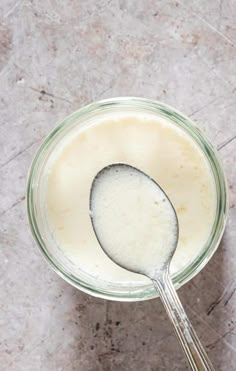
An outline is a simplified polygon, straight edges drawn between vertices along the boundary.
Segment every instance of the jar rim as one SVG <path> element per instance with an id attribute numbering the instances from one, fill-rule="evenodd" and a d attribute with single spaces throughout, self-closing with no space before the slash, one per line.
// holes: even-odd
<path id="1" fill-rule="evenodd" d="M 149 299 L 159 296 L 154 289 L 126 294 L 115 293 L 102 289 L 83 281 L 66 270 L 49 252 L 40 233 L 37 221 L 37 214 L 34 205 L 35 190 L 37 185 L 36 178 L 37 171 L 43 166 L 42 161 L 46 151 L 56 138 L 74 123 L 83 117 L 85 118 L 92 114 L 94 116 L 98 113 L 111 111 L 112 110 L 137 109 L 144 112 L 157 114 L 168 119 L 189 134 L 201 148 L 211 167 L 215 180 L 217 196 L 216 214 L 210 237 L 196 258 L 188 265 L 171 277 L 176 288 L 180 287 L 191 279 L 202 270 L 217 249 L 224 231 L 228 209 L 228 191 L 227 184 L 221 162 L 216 151 L 211 143 L 207 138 L 191 119 L 172 107 L 158 101 L 135 97 L 116 97 L 95 102 L 87 105 L 74 112 L 62 121 L 50 132 L 41 145 L 34 158 L 29 172 L 27 186 L 27 208 L 30 227 L 33 236 L 43 255 L 57 273 L 69 283 L 79 289 L 94 296 L 112 300 L 125 301 L 136 301 Z"/>

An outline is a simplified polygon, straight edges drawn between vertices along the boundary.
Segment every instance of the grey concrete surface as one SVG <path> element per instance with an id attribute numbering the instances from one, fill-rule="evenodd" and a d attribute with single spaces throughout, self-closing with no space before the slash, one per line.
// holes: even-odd
<path id="1" fill-rule="evenodd" d="M 230 189 L 230 207 L 227 229 L 219 250 L 201 273 L 179 291 L 184 305 L 217 370 L 236 371 L 236 174 L 235 170 L 236 152 L 236 0 L 165 0 L 159 1 L 145 0 L 86 0 L 1 0 L 0 7 L 0 260 L 1 264 L 0 283 L 0 371 L 123 371 L 132 370 L 157 371 L 188 370 L 186 362 L 159 300 L 132 304 L 109 302 L 90 297 L 71 287 L 55 274 L 44 261 L 31 237 L 26 216 L 25 193 L 27 171 L 37 147 L 56 122 L 88 102 L 112 96 L 133 95 L 157 99 L 170 104 L 189 115 L 208 135 L 217 147 L 225 167 Z"/>

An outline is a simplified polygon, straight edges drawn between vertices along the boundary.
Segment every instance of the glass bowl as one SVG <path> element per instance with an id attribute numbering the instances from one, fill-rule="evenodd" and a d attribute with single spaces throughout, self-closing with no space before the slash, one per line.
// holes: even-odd
<path id="1" fill-rule="evenodd" d="M 173 283 L 177 289 L 194 277 L 197 273 L 201 271 L 210 259 L 216 250 L 221 239 L 225 226 L 228 207 L 228 196 L 225 176 L 219 159 L 215 150 L 210 142 L 194 123 L 188 118 L 171 107 L 159 102 L 140 98 L 128 97 L 122 98 L 114 98 L 105 100 L 90 104 L 72 114 L 56 126 L 56 127 L 47 137 L 39 149 L 34 159 L 29 173 L 27 191 L 27 204 L 30 227 L 34 238 L 44 256 L 54 270 L 64 279 L 72 285 L 81 290 L 92 295 L 106 299 L 124 301 L 136 301 L 149 299 L 159 296 L 153 287 L 152 283 L 143 285 L 129 286 L 122 284 L 118 286 L 104 281 L 100 281 L 84 272 L 69 261 L 57 246 L 47 225 L 43 207 L 45 194 L 44 182 L 45 174 L 44 169 L 47 162 L 52 156 L 56 145 L 60 142 L 79 125 L 85 125 L 88 120 L 100 118 L 108 113 L 133 112 L 149 113 L 165 118 L 182 129 L 189 134 L 202 150 L 211 167 L 215 182 L 217 199 L 215 219 L 209 239 L 203 247 L 200 253 L 193 262 L 172 276 Z"/>

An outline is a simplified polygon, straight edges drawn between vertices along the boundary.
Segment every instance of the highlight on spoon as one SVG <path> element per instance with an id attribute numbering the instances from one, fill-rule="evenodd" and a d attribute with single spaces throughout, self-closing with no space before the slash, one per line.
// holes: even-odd
<path id="1" fill-rule="evenodd" d="M 90 194 L 90 215 L 94 231 L 99 242 L 102 248 L 109 257 L 116 263 L 122 267 L 133 272 L 144 274 L 151 278 L 155 278 L 158 273 L 168 266 L 177 246 L 178 238 L 178 222 L 175 210 L 171 202 L 166 194 L 160 186 L 150 177 L 135 167 L 125 164 L 118 163 L 107 166 L 100 171 L 95 177 L 92 184 Z"/>

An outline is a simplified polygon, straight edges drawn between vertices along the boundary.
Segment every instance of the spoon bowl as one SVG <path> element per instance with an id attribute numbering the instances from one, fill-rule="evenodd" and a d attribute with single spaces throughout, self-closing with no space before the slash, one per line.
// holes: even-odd
<path id="1" fill-rule="evenodd" d="M 179 231 L 177 215 L 171 201 L 161 187 L 150 177 L 135 167 L 120 163 L 110 165 L 102 169 L 96 176 L 93 181 L 90 194 L 90 215 L 94 231 L 101 247 L 108 256 L 117 264 L 126 270 L 145 275 L 152 279 L 161 274 L 163 270 L 169 269 L 170 262 L 177 247 Z"/>

